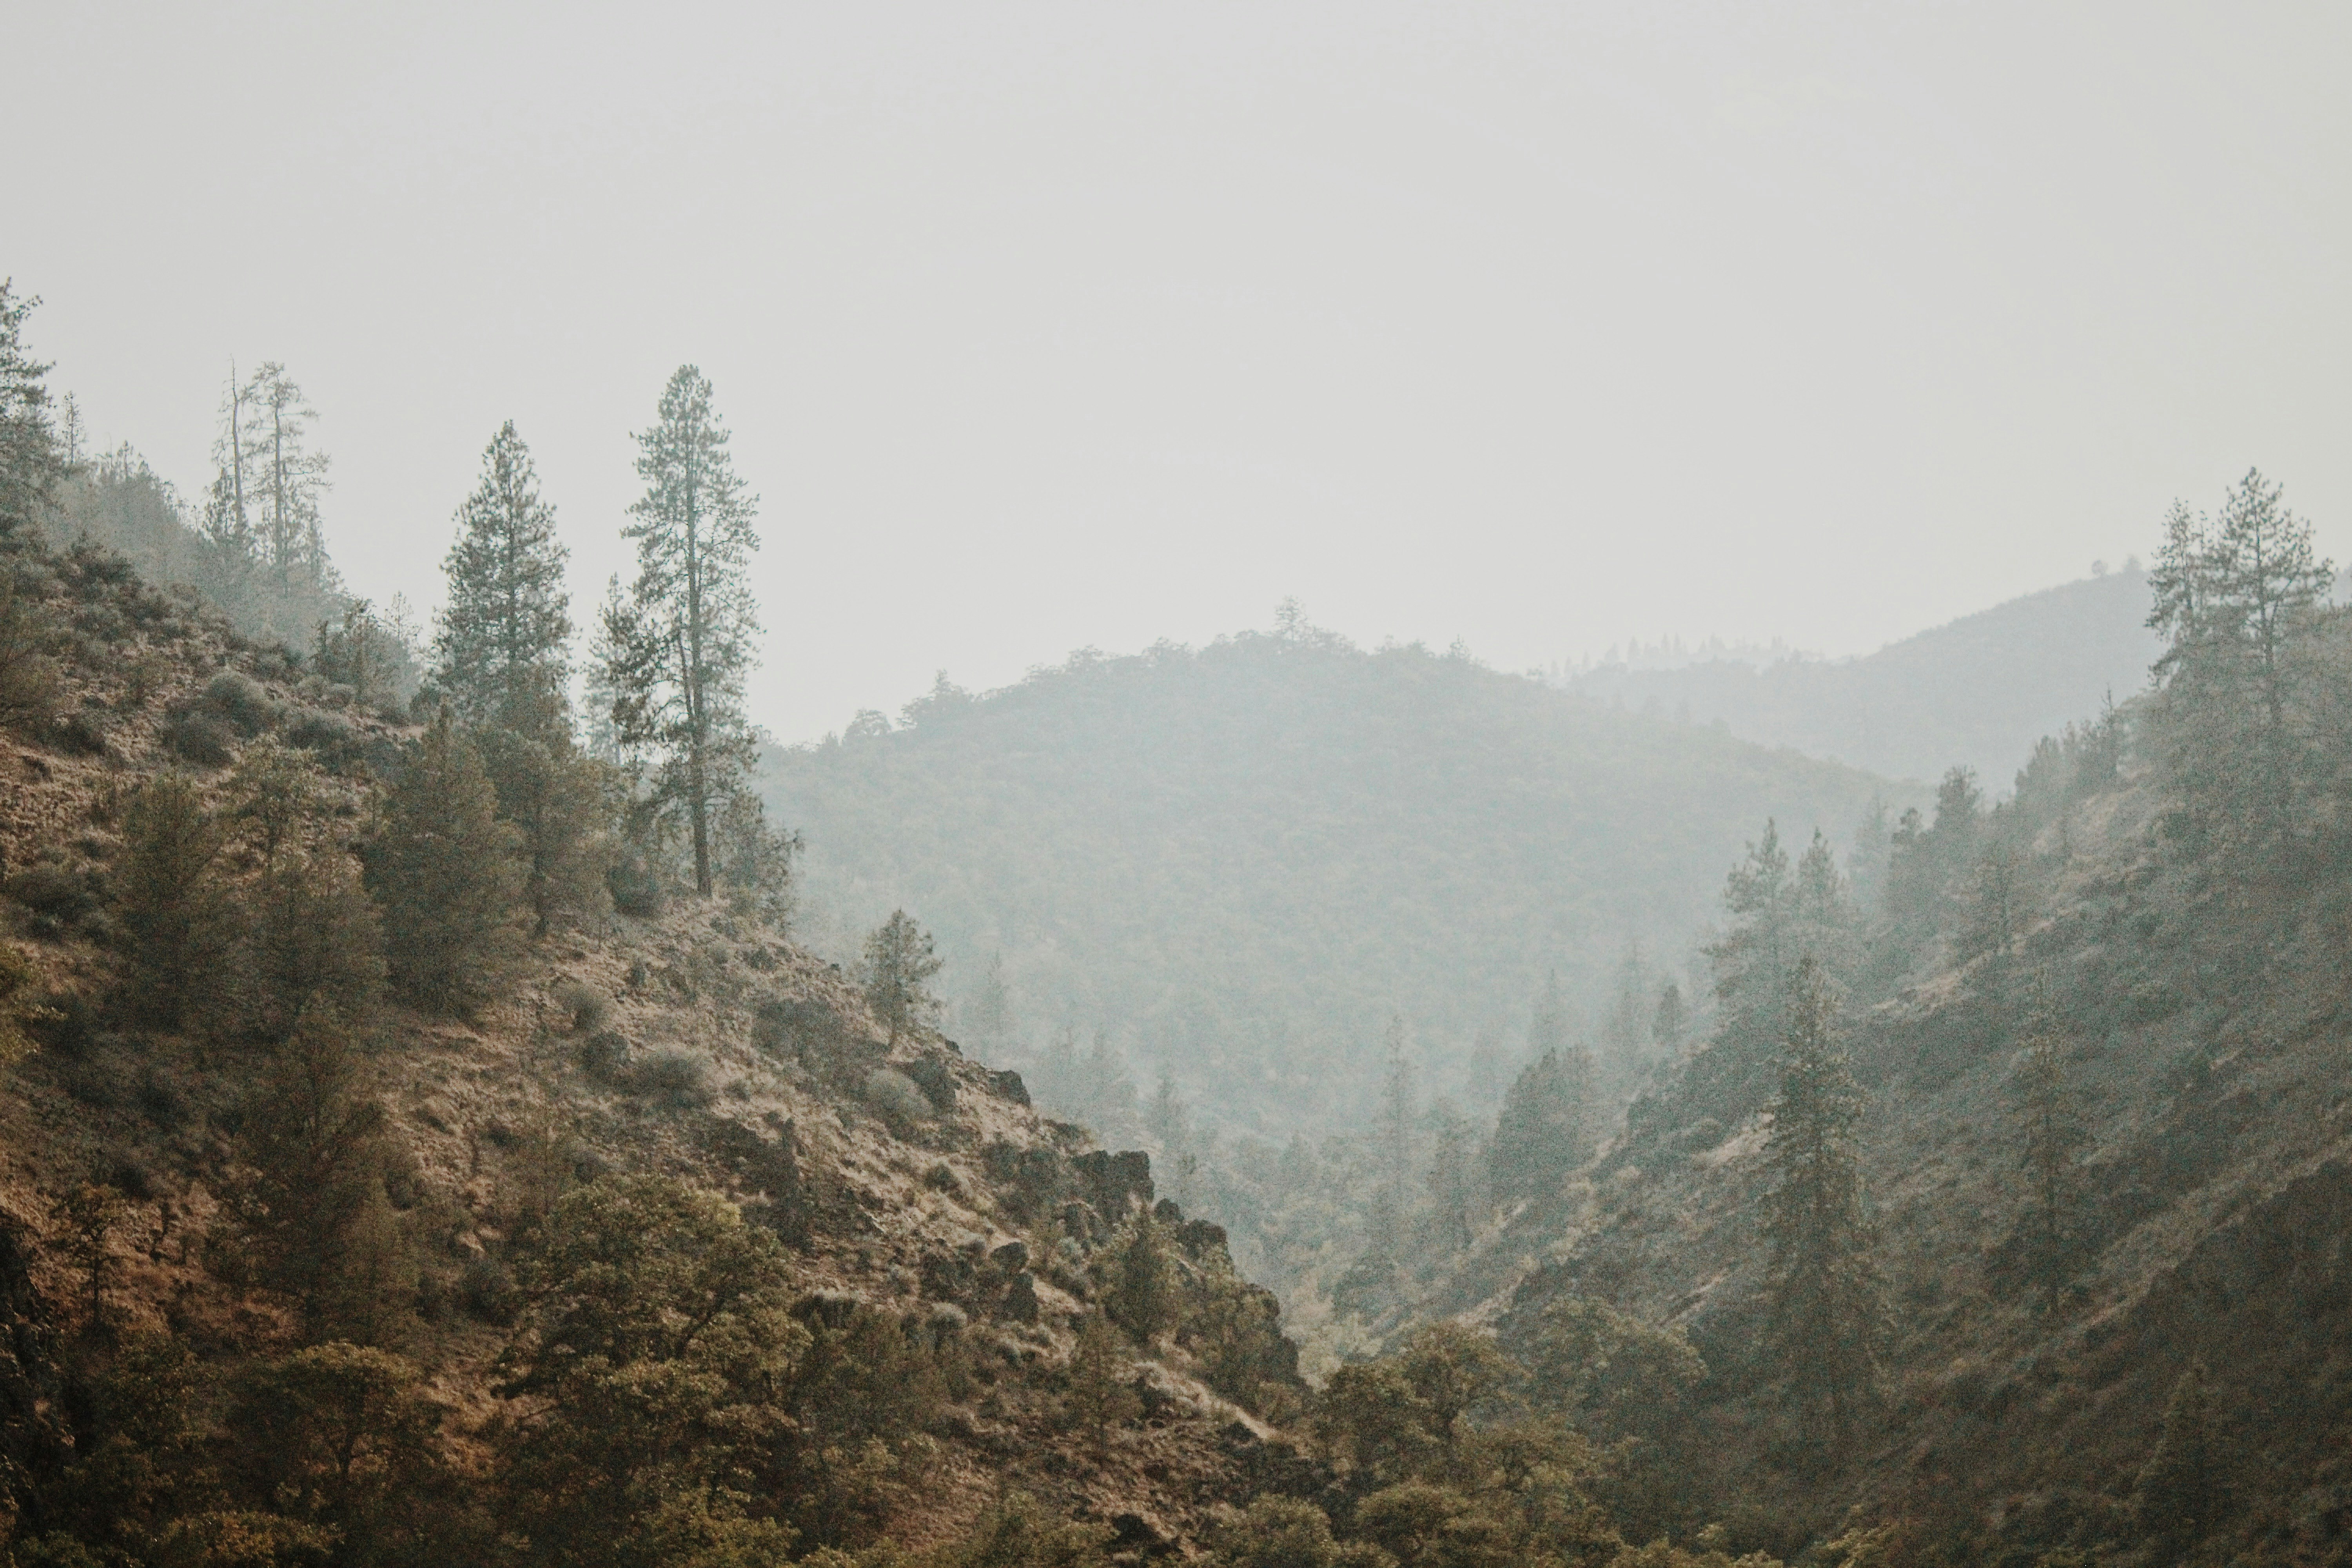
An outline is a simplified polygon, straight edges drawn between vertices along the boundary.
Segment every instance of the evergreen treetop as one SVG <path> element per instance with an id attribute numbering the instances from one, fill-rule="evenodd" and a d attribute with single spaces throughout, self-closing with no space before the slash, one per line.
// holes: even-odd
<path id="1" fill-rule="evenodd" d="M 567 647 L 573 630 L 563 578 L 568 552 L 556 534 L 554 509 L 542 499 L 529 448 L 508 420 L 485 449 L 480 481 L 456 514 L 459 532 L 444 563 L 450 593 L 433 640 L 431 679 L 466 721 L 539 733 L 561 719 L 569 673 Z"/>
<path id="2" fill-rule="evenodd" d="M 752 524 L 757 504 L 736 476 L 727 448 L 729 438 L 712 406 L 710 384 L 689 364 L 675 372 L 663 395 L 656 425 L 638 436 L 637 472 L 647 487 L 623 533 L 637 544 L 638 571 L 626 600 L 609 602 L 603 628 L 616 740 L 625 748 L 651 747 L 661 754 L 657 794 L 687 813 L 698 892 L 709 896 L 714 886 L 711 819 L 720 802 L 736 793 L 751 756 L 752 736 L 742 710 L 744 676 L 756 661 L 754 643 L 761 630 L 748 575 L 750 555 L 759 547 Z"/>
<path id="3" fill-rule="evenodd" d="M 867 1001 L 888 1032 L 888 1044 L 894 1048 L 904 1033 L 930 1017 L 937 1005 L 928 985 L 944 963 L 935 953 L 932 937 L 900 909 L 866 938 L 863 963 Z"/>

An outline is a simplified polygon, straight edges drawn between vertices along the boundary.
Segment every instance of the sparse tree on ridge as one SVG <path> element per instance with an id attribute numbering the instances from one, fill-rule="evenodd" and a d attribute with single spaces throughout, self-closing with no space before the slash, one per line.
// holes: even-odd
<path id="1" fill-rule="evenodd" d="M 470 725 L 491 724 L 541 737 L 562 723 L 569 666 L 566 651 L 573 630 L 563 578 L 568 552 L 556 534 L 554 509 L 541 499 L 530 453 L 510 420 L 500 427 L 484 453 L 480 482 L 457 510 L 458 535 L 444 562 L 450 594 L 434 636 L 430 679 Z"/>
<path id="2" fill-rule="evenodd" d="M 327 483 L 328 457 L 308 447 L 309 428 L 318 414 L 281 363 L 273 361 L 263 363 L 249 379 L 243 398 L 255 413 L 251 424 L 244 426 L 240 468 L 257 488 L 260 511 L 259 541 L 279 599 L 289 599 L 299 591 L 324 586 L 327 580 L 319 499 Z"/>
<path id="3" fill-rule="evenodd" d="M 262 554 L 255 536 L 247 491 L 246 423 L 253 392 L 238 378 L 233 360 L 220 410 L 221 424 L 212 449 L 216 474 L 203 512 L 199 531 L 215 557 L 215 569 L 232 591 L 246 588 Z"/>
<path id="4" fill-rule="evenodd" d="M 695 366 L 681 366 L 666 386 L 655 426 L 640 434 L 637 471 L 648 488 L 630 510 L 635 521 L 623 534 L 638 543 L 638 573 L 626 601 L 608 605 L 604 628 L 616 738 L 624 747 L 652 747 L 661 757 L 656 793 L 688 816 L 697 891 L 706 897 L 713 890 L 712 816 L 739 788 L 752 754 L 752 737 L 742 710 L 744 676 L 754 662 L 759 625 L 748 577 L 749 556 L 759 545 L 752 525 L 757 499 L 745 493 L 726 450 L 729 438 L 711 405 L 711 385 Z"/>
<path id="5" fill-rule="evenodd" d="M 887 1028 L 889 1046 L 895 1048 L 902 1034 L 930 1017 L 937 1006 L 928 984 L 944 964 L 935 952 L 932 938 L 901 909 L 866 938 L 863 963 L 867 1000 L 877 1019 Z"/>
<path id="6" fill-rule="evenodd" d="M 2315 552 L 2312 527 L 2284 507 L 2281 488 L 2252 470 L 2228 493 L 2218 519 L 2194 518 L 2177 504 L 2167 521 L 2167 544 L 2149 579 L 2155 600 L 2148 624 L 2168 640 L 2154 669 L 2164 684 L 2157 705 L 2158 750 L 2185 799 L 2179 824 L 2221 864 L 2235 847 L 2252 852 L 2259 865 L 2297 825 L 2296 780 L 2306 775 L 2314 706 L 2342 686 L 2310 635 L 2325 619 L 2334 568 Z"/>
<path id="7" fill-rule="evenodd" d="M 1091 1439 L 1097 1454 L 1107 1451 L 1111 1429 L 1141 1412 L 1139 1400 L 1120 1378 L 1122 1358 L 1118 1334 L 1098 1309 L 1087 1313 L 1080 1323 L 1069 1362 L 1068 1411 L 1072 1419 Z"/>
<path id="8" fill-rule="evenodd" d="M 968 1028 L 982 1042 L 992 1045 L 1002 1042 L 1012 1031 L 1012 1012 L 1010 990 L 1005 979 L 1002 950 L 992 952 L 977 989 L 963 1008 Z"/>

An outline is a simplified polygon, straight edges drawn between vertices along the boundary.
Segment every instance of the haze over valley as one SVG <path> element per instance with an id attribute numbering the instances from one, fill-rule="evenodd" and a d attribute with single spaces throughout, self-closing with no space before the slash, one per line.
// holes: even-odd
<path id="1" fill-rule="evenodd" d="M 1701 4 L 989 8 L 74 7 L 5 18 L 12 219 L 0 238 L 0 1568 L 2328 1568 L 2352 1562 L 2352 482 L 2343 462 L 2352 174 L 2341 14 Z"/>

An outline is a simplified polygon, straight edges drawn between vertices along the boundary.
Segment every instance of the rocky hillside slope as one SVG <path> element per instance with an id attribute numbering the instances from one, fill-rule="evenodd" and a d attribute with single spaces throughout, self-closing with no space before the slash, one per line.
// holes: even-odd
<path id="1" fill-rule="evenodd" d="M 514 1331 L 513 1238 L 564 1189 L 608 1172 L 663 1173 L 724 1194 L 789 1244 L 801 1314 L 815 1324 L 872 1308 L 932 1347 L 952 1341 L 958 1372 L 892 1474 L 881 1480 L 892 1539 L 915 1543 L 957 1532 L 1007 1491 L 1026 1491 L 1055 1514 L 1117 1522 L 1122 1547 L 1152 1550 L 1192 1534 L 1213 1503 L 1241 1497 L 1270 1428 L 1209 1384 L 1183 1343 L 1122 1359 L 1136 1410 L 1101 1444 L 1074 1435 L 1066 1396 L 1074 1324 L 1102 1290 L 1108 1245 L 1155 1196 L 1145 1157 L 1105 1152 L 1032 1109 L 1018 1077 L 986 1069 L 928 1030 L 889 1045 L 841 972 L 721 905 L 684 900 L 654 920 L 612 916 L 539 943 L 521 984 L 464 1021 L 386 1006 L 362 1071 L 395 1155 L 385 1186 L 415 1271 L 383 1284 L 387 1342 L 425 1368 L 460 1450 L 500 1415 L 492 1368 Z M 0 924 L 32 972 L 14 998 L 39 1047 L 0 1075 L 0 1473 L 38 1477 L 72 1459 L 77 1426 L 70 1345 L 164 1328 L 221 1368 L 293 1344 L 288 1306 L 235 1268 L 223 1201 L 268 1052 L 215 1037 L 132 1028 L 108 1008 L 122 958 L 110 914 L 124 799 L 163 767 L 189 769 L 224 812 L 236 727 L 193 736 L 230 694 L 327 766 L 330 821 L 362 814 L 371 769 L 394 754 L 404 733 L 198 612 L 99 565 L 52 584 L 52 605 L 70 618 L 54 711 L 0 738 Z M 1182 1284 L 1222 1278 L 1256 1325 L 1251 1401 L 1276 1412 L 1292 1384 L 1270 1299 L 1231 1281 L 1221 1234 L 1160 1204 Z"/>
<path id="2" fill-rule="evenodd" d="M 1869 1099 L 1864 1152 L 1891 1310 L 1878 1401 L 1863 1442 L 1827 1476 L 1804 1469 L 1756 1355 L 1767 1247 L 1759 1220 L 1771 1076 L 1723 1043 L 1701 1050 L 1632 1108 L 1625 1128 L 1567 1191 L 1510 1215 L 1422 1304 L 1428 1316 L 1457 1311 L 1496 1327 L 1507 1345 L 1531 1342 L 1549 1308 L 1581 1297 L 1688 1333 L 1709 1372 L 1664 1443 L 1698 1497 L 1727 1511 L 1796 1498 L 1816 1535 L 1853 1504 L 2013 1562 L 2136 1536 L 2124 1517 L 2137 1476 L 2157 1445 L 2168 1396 L 2193 1363 L 2210 1377 L 2212 1476 L 2240 1531 L 2315 1561 L 2339 1549 L 2352 1516 L 2344 1415 L 2352 1389 L 2352 1260 L 2342 1221 L 2352 1189 L 2352 1057 L 2340 900 L 2302 889 L 2284 901 L 2232 898 L 2169 868 L 2158 846 L 2162 797 L 2144 776 L 2095 795 L 2043 832 L 2034 849 L 2055 878 L 2043 910 L 2016 945 L 1933 973 L 1883 1005 L 1848 1011 L 1845 1045 Z M 2020 1048 L 2036 1027 L 2055 1031 L 2067 1098 L 2087 1138 L 2067 1176 L 2065 1284 L 2053 1306 L 2027 1279 Z"/>

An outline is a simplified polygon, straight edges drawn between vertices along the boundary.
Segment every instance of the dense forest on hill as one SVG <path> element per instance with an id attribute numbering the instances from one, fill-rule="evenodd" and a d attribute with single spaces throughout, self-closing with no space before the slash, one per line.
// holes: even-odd
<path id="1" fill-rule="evenodd" d="M 1787 746 L 1899 779 L 1933 780 L 1953 764 L 1970 766 L 1986 781 L 2006 781 L 2041 738 L 2142 690 L 2162 644 L 2147 626 L 2147 574 L 2130 562 L 2124 568 L 2023 596 L 1898 641 L 1865 657 L 1838 660 L 1792 657 L 1759 663 L 1714 658 L 1656 668 L 1610 662 L 1564 677 L 1566 689 L 1640 711 L 1726 725 L 1733 734 L 1767 744 Z"/>
<path id="2" fill-rule="evenodd" d="M 1708 729 L 1633 716 L 1415 645 L 1365 650 L 1292 619 L 1280 630 L 1122 658 L 1083 654 L 1006 689 L 975 697 L 942 681 L 894 722 L 871 714 L 824 743 L 768 753 L 763 783 L 771 813 L 803 834 L 803 900 L 814 919 L 838 910 L 853 930 L 899 906 L 920 911 L 952 966 L 946 985 L 971 1000 L 991 983 L 1009 993 L 1009 1016 L 966 1015 L 958 1027 L 1011 1061 L 1040 1066 L 1060 1036 L 1091 1054 L 1097 1035 L 1147 1083 L 1160 1071 L 1228 1129 L 1286 1131 L 1369 1112 L 1392 1016 L 1402 1021 L 1408 1052 L 1437 1088 L 1491 1100 L 1498 1051 L 1515 1056 L 1525 1015 L 1555 972 L 1581 1020 L 1602 1014 L 1630 942 L 1676 967 L 1709 910 L 1722 864 L 1770 816 L 1800 844 L 1818 826 L 1842 847 L 1877 798 L 1898 811 L 1910 798 L 1857 771 L 1742 742 Z M 1487 1087 L 1471 1070 L 1483 1035 Z"/>

